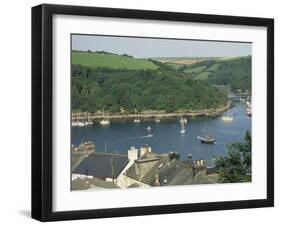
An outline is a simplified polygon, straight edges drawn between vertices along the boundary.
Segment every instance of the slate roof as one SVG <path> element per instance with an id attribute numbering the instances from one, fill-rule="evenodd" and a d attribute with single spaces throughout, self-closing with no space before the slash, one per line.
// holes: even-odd
<path id="1" fill-rule="evenodd" d="M 108 182 L 100 179 L 94 178 L 78 178 L 74 180 L 73 179 L 71 189 L 74 190 L 85 190 L 97 188 L 117 188 L 119 187 L 111 182 Z"/>
<path id="2" fill-rule="evenodd" d="M 156 175 L 158 175 L 160 180 L 160 185 L 164 185 L 169 183 L 177 174 L 179 172 L 184 168 L 184 164 L 179 160 L 176 159 L 170 160 L 168 156 L 162 156 L 162 157 L 159 161 L 145 176 L 142 180 L 143 183 L 148 184 L 151 186 L 155 186 L 155 179 Z"/>
<path id="3" fill-rule="evenodd" d="M 105 179 L 106 178 L 111 178 L 112 176 L 112 162 L 113 160 L 114 170 L 114 178 L 116 178 L 127 164 L 128 162 L 128 156 L 125 154 L 110 153 L 94 152 L 80 162 L 80 163 L 73 171 L 73 173 L 77 174 L 90 175 L 94 177 Z"/>
<path id="4" fill-rule="evenodd" d="M 193 182 L 193 173 L 191 168 L 185 168 L 181 169 L 181 171 L 177 173 L 177 175 L 168 182 L 168 185 L 185 185 L 192 184 Z"/>
<path id="5" fill-rule="evenodd" d="M 79 163 L 91 153 L 91 151 L 82 151 L 76 152 L 72 151 L 71 154 L 71 170 L 73 171 L 79 164 Z"/>
<path id="6" fill-rule="evenodd" d="M 142 182 L 151 186 L 154 186 L 155 184 L 156 175 L 158 175 L 160 179 L 160 185 L 165 185 L 175 177 L 177 173 L 181 171 L 185 166 L 185 164 L 179 160 L 177 159 L 170 159 L 168 154 L 147 153 L 138 160 L 127 170 L 126 175 L 136 180 L 139 180 L 139 169 L 140 167 L 141 178 L 141 182 Z M 153 160 L 154 161 L 149 161 L 149 160 Z"/>
<path id="7" fill-rule="evenodd" d="M 217 182 L 214 179 L 210 178 L 202 172 L 196 173 L 195 177 L 193 177 L 193 172 L 188 161 L 182 161 L 176 158 L 170 159 L 168 154 L 160 154 L 150 153 L 150 156 L 146 155 L 142 156 L 141 159 L 150 159 L 158 157 L 159 160 L 153 162 L 153 164 L 148 161 L 137 161 L 127 170 L 126 175 L 136 180 L 140 180 L 138 172 L 140 166 L 141 178 L 141 182 L 147 184 L 151 186 L 155 186 L 156 176 L 157 175 L 159 179 L 161 186 L 168 185 L 177 185 L 200 184 L 213 183 Z"/>
<path id="8" fill-rule="evenodd" d="M 158 155 L 154 153 L 146 153 L 146 154 L 142 156 L 137 160 L 135 162 L 126 172 L 126 176 L 130 177 L 138 181 L 139 179 L 139 165 L 141 166 L 140 170 L 142 177 L 148 173 L 157 162 L 159 162 L 160 158 L 159 155 Z M 149 160 L 150 161 L 145 161 L 145 160 Z"/>

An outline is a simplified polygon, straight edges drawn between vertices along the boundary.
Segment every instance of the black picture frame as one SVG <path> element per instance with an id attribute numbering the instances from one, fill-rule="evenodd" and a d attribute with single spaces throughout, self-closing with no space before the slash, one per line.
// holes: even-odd
<path id="1" fill-rule="evenodd" d="M 265 207 L 270 207 L 274 206 L 274 19 L 260 18 L 198 14 L 124 9 L 58 5 L 43 4 L 32 8 L 32 218 L 42 221 L 70 220 L 76 219 L 97 218 L 116 217 L 140 215 L 161 214 L 202 211 L 221 210 L 250 208 Z M 52 91 L 53 84 L 52 73 L 52 19 L 55 14 L 105 17 L 118 18 L 139 19 L 188 22 L 234 25 L 261 26 L 267 28 L 267 140 L 267 199 L 202 203 L 152 206 L 121 208 L 86 210 L 78 210 L 58 212 L 53 212 L 52 207 L 53 198 L 52 189 L 52 134 L 52 119 L 53 104 L 52 100 L 53 96 Z"/>

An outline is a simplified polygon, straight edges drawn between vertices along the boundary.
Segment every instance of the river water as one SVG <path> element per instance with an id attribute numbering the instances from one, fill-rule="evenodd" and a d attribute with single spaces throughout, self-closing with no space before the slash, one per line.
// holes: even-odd
<path id="1" fill-rule="evenodd" d="M 189 118 L 188 122 L 185 126 L 187 133 L 183 135 L 180 134 L 181 126 L 179 118 L 167 119 L 161 119 L 160 123 L 155 123 L 154 120 L 148 121 L 143 121 L 139 124 L 134 124 L 132 120 L 116 121 L 111 120 L 110 126 L 106 127 L 102 126 L 97 122 L 91 126 L 85 127 L 72 127 L 72 144 L 77 145 L 84 141 L 91 140 L 95 143 L 97 151 L 102 152 L 106 151 L 111 152 L 126 153 L 131 146 L 140 147 L 146 144 L 152 147 L 153 152 L 164 153 L 171 151 L 179 152 L 182 160 L 186 159 L 188 154 L 191 153 L 194 159 L 203 159 L 207 160 L 208 166 L 213 165 L 213 159 L 219 156 L 225 155 L 227 151 L 227 144 L 237 141 L 242 141 L 247 130 L 251 131 L 251 119 L 245 115 L 245 105 L 237 101 L 233 101 L 233 107 L 226 112 L 226 114 L 233 114 L 233 122 L 224 122 L 220 116 L 216 117 L 211 117 Z M 216 144 L 201 144 L 197 137 L 198 135 L 202 135 L 206 125 L 211 126 L 213 135 L 216 140 Z M 147 126 L 151 127 L 151 133 L 154 136 L 148 136 Z"/>

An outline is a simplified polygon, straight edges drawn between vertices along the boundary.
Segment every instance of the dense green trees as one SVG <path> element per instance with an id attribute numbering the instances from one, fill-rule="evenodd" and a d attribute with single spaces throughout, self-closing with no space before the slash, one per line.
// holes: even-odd
<path id="1" fill-rule="evenodd" d="M 179 68 L 179 71 L 183 71 L 189 76 L 195 79 L 201 79 L 206 80 L 213 84 L 220 85 L 230 85 L 234 91 L 246 91 L 251 92 L 251 56 L 246 56 L 248 57 L 243 57 L 223 60 L 219 59 L 209 60 L 202 61 L 194 64 L 189 65 L 185 65 Z"/>
<path id="2" fill-rule="evenodd" d="M 85 111 L 96 112 L 103 109 L 109 112 L 118 112 L 122 109 L 126 112 L 140 112 L 146 110 L 163 110 L 170 112 L 181 110 L 199 110 L 218 107 L 226 102 L 226 94 L 213 86 L 216 85 L 230 85 L 234 91 L 251 91 L 251 56 L 224 60 L 215 58 L 206 59 L 193 64 L 176 67 L 151 59 L 136 59 L 126 54 L 119 55 L 102 51 L 90 52 L 73 51 L 72 60 L 72 108 L 76 111 Z M 80 65 L 82 61 L 84 66 Z"/>
<path id="3" fill-rule="evenodd" d="M 159 68 L 156 70 L 138 70 L 114 69 L 105 67 L 101 68 L 93 68 L 77 65 L 72 65 L 72 109 L 75 111 L 83 111 L 96 112 L 102 110 L 113 113 L 120 112 L 121 109 L 127 112 L 140 112 L 146 110 L 164 110 L 167 112 L 172 112 L 178 110 L 198 110 L 218 107 L 224 104 L 227 100 L 226 93 L 216 88 L 212 85 L 205 81 L 194 80 L 190 78 L 184 73 L 173 68 L 167 65 L 158 64 Z"/>
<path id="4" fill-rule="evenodd" d="M 251 134 L 247 131 L 245 135 L 244 142 L 236 142 L 229 145 L 228 146 L 229 151 L 228 152 L 227 156 L 217 158 L 215 162 L 216 167 L 217 167 L 220 178 L 219 181 L 223 183 L 242 182 L 247 182 L 251 181 Z"/>
<path id="5" fill-rule="evenodd" d="M 209 76 L 208 80 L 213 83 L 215 84 L 224 85 L 230 85 L 234 91 L 240 90 L 243 91 L 251 91 L 251 57 L 243 57 L 243 58 L 232 60 L 225 61 L 218 66 L 217 70 L 213 71 Z"/>

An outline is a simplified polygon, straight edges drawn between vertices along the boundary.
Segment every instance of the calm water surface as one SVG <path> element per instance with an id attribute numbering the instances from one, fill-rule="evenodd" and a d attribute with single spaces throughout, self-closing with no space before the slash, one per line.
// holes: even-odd
<path id="1" fill-rule="evenodd" d="M 212 165 L 213 158 L 226 154 L 227 149 L 226 144 L 237 141 L 242 141 L 247 130 L 251 131 L 251 119 L 245 115 L 245 105 L 235 100 L 233 108 L 232 108 L 225 113 L 232 113 L 234 117 L 233 122 L 225 122 L 221 120 L 221 117 L 212 117 L 190 118 L 185 126 L 187 133 L 183 135 L 180 133 L 181 125 L 178 118 L 170 119 L 161 119 L 161 123 L 156 123 L 153 121 L 143 121 L 139 124 L 135 124 L 131 121 L 115 121 L 111 120 L 110 126 L 106 127 L 102 126 L 97 122 L 91 126 L 85 127 L 72 127 L 72 144 L 77 145 L 86 140 L 92 140 L 96 146 L 96 150 L 101 152 L 105 151 L 110 152 L 126 153 L 131 146 L 135 146 L 138 148 L 146 144 L 152 147 L 152 150 L 159 153 L 165 153 L 171 151 L 175 151 L 180 153 L 182 159 L 186 159 L 188 154 L 192 153 L 194 159 L 205 159 L 208 161 L 208 165 Z M 201 144 L 197 137 L 198 135 L 202 135 L 206 124 L 211 126 L 214 138 L 216 139 L 216 144 Z M 152 137 L 149 137 L 146 128 L 150 125 Z"/>

